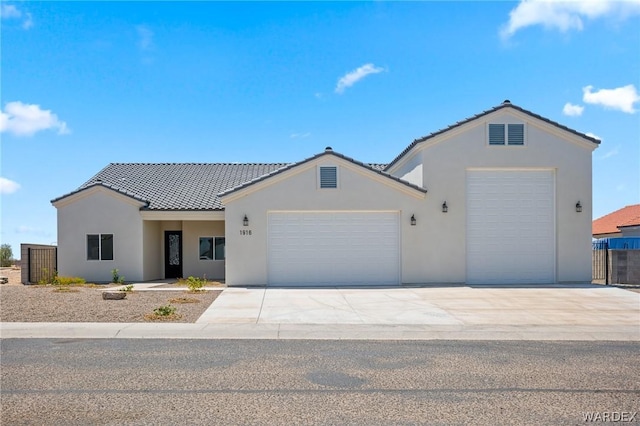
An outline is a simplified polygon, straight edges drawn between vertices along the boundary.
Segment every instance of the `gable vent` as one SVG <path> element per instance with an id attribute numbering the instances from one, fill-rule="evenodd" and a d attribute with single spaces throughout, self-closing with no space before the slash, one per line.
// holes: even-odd
<path id="1" fill-rule="evenodd" d="M 524 124 L 508 124 L 508 141 L 509 145 L 524 145 Z"/>
<path id="2" fill-rule="evenodd" d="M 333 166 L 320 166 L 320 188 L 337 188 L 337 167 Z"/>
<path id="3" fill-rule="evenodd" d="M 489 145 L 505 145 L 505 128 L 504 124 L 489 124 Z"/>

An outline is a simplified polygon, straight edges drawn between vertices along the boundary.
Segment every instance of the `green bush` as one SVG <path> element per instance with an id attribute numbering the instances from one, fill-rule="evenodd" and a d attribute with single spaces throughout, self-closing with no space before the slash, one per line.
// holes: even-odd
<path id="1" fill-rule="evenodd" d="M 157 308 L 153 311 L 155 315 L 160 316 L 170 316 L 174 314 L 176 310 L 176 308 L 170 305 L 164 305 Z"/>
<path id="2" fill-rule="evenodd" d="M 120 276 L 119 274 L 119 270 L 118 269 L 114 269 L 110 272 L 112 272 L 112 281 L 113 283 L 122 284 L 124 283 L 124 276 Z"/>
<path id="3" fill-rule="evenodd" d="M 207 282 L 205 278 L 201 278 L 197 277 L 189 276 L 187 280 L 187 286 L 189 290 L 189 291 L 194 292 L 202 291 L 203 290 L 206 283 Z"/>
<path id="4" fill-rule="evenodd" d="M 58 276 L 57 279 L 57 284 L 66 286 L 71 285 L 81 285 L 86 283 L 86 279 L 79 277 L 69 277 L 61 276 L 63 277 Z"/>

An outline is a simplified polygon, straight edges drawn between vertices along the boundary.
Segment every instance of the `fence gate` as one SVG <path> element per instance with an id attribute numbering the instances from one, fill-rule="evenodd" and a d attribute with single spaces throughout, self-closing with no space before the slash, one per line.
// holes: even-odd
<path id="1" fill-rule="evenodd" d="M 28 283 L 37 283 L 41 281 L 50 282 L 57 270 L 57 247 L 39 248 L 33 248 L 29 247 L 27 252 L 28 256 Z"/>
<path id="2" fill-rule="evenodd" d="M 592 256 L 592 281 L 603 281 L 607 286 L 609 283 L 609 246 L 608 241 L 605 240 L 601 241 L 596 241 L 592 243 L 593 247 Z"/>

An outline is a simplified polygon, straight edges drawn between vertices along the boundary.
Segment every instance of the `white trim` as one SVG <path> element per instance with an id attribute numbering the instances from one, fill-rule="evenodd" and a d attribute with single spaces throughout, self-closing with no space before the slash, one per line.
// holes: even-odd
<path id="1" fill-rule="evenodd" d="M 174 211 L 152 210 L 141 210 L 140 215 L 143 220 L 152 221 L 225 221 L 225 211 Z"/>
<path id="2" fill-rule="evenodd" d="M 113 189 L 103 186 L 97 185 L 83 189 L 71 195 L 67 196 L 52 203 L 54 207 L 58 208 L 66 206 L 98 192 L 104 193 L 128 204 L 140 207 L 146 206 L 147 204 L 130 196 L 121 193 Z"/>

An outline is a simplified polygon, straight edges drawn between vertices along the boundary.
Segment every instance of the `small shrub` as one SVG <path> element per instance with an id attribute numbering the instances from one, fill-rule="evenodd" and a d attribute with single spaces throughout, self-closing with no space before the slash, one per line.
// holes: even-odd
<path id="1" fill-rule="evenodd" d="M 151 321 L 170 321 L 180 319 L 182 316 L 176 313 L 176 308 L 170 305 L 165 305 L 154 309 L 153 313 L 148 314 L 144 315 L 144 319 Z"/>
<path id="2" fill-rule="evenodd" d="M 42 273 L 43 277 L 39 280 L 38 279 L 38 284 L 43 285 L 51 284 L 55 285 L 59 285 L 60 281 L 58 276 L 58 272 L 55 270 L 51 272 L 46 268 L 42 268 Z"/>
<path id="3" fill-rule="evenodd" d="M 86 280 L 80 277 L 67 277 L 61 276 L 63 277 L 57 277 L 58 283 L 60 285 L 84 285 L 86 282 Z"/>
<path id="4" fill-rule="evenodd" d="M 127 285 L 119 289 L 119 291 L 128 292 L 133 292 L 133 287 L 135 287 L 131 284 L 129 285 Z"/>
<path id="5" fill-rule="evenodd" d="M 198 292 L 204 290 L 204 287 L 206 283 L 207 282 L 205 278 L 201 278 L 197 277 L 189 276 L 187 280 L 187 286 L 190 292 Z"/>
<path id="6" fill-rule="evenodd" d="M 110 272 L 112 272 L 112 281 L 113 283 L 122 284 L 124 283 L 124 276 L 120 276 L 119 274 L 119 270 L 118 269 L 114 269 Z"/>

